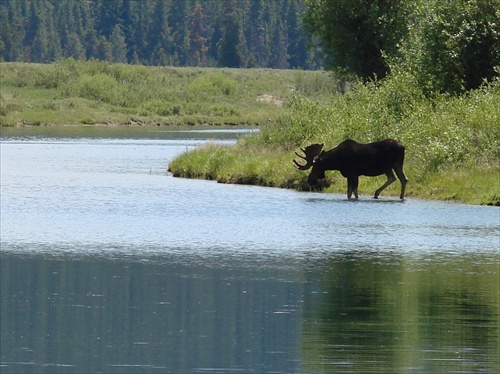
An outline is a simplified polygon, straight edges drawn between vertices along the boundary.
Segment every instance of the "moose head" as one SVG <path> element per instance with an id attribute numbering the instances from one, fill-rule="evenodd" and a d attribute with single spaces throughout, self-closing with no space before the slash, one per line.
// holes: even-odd
<path id="1" fill-rule="evenodd" d="M 325 169 L 321 167 L 319 162 L 321 156 L 326 152 L 322 151 L 324 144 L 315 143 L 310 145 L 305 148 L 301 148 L 301 151 L 305 154 L 303 155 L 295 152 L 296 155 L 306 161 L 306 163 L 302 164 L 298 162 L 294 159 L 293 161 L 296 167 L 300 170 L 307 170 L 313 168 L 308 178 L 308 183 L 312 186 L 316 186 L 318 179 L 323 179 L 325 176 Z"/>
<path id="2" fill-rule="evenodd" d="M 407 179 L 403 171 L 405 148 L 401 142 L 391 139 L 385 140 L 367 144 L 361 144 L 351 140 L 346 140 L 334 148 L 328 151 L 323 151 L 323 144 L 313 144 L 301 149 L 304 155 L 294 152 L 297 156 L 303 159 L 304 163 L 293 160 L 296 167 L 301 170 L 307 170 L 313 167 L 307 179 L 310 186 L 316 186 L 319 179 L 325 178 L 325 170 L 338 170 L 348 181 L 347 195 L 349 200 L 354 192 L 354 197 L 358 199 L 358 190 L 359 176 L 376 176 L 384 174 L 388 177 L 385 184 L 375 191 L 374 198 L 378 198 L 379 193 L 396 180 L 394 171 L 401 183 L 401 190 L 400 197 L 403 201 Z"/>

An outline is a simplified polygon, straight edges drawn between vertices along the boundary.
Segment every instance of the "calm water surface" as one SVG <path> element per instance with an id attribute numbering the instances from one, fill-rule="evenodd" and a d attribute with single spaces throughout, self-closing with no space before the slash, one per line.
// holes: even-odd
<path id="1" fill-rule="evenodd" d="M 376 372 L 497 373 L 499 369 L 500 209 L 410 200 L 403 203 L 387 197 L 376 202 L 365 195 L 357 202 L 348 202 L 344 196 L 245 186 L 225 185 L 214 182 L 173 178 L 166 170 L 172 157 L 212 139 L 230 145 L 243 131 L 154 131 L 150 129 L 90 130 L 2 130 L 1 150 L 1 373 L 164 373 L 168 372 L 217 373 L 371 373 Z"/>

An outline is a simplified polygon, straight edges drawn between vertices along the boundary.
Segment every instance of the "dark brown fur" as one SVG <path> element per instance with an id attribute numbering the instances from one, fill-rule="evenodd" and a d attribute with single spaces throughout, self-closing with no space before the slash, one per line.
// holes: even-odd
<path id="1" fill-rule="evenodd" d="M 319 144 L 314 144 L 302 149 L 306 156 L 296 154 L 306 160 L 306 164 L 301 164 L 294 160 L 297 167 L 302 170 L 312 169 L 308 177 L 308 182 L 311 186 L 315 186 L 319 179 L 324 179 L 326 170 L 338 170 L 348 181 L 347 197 L 351 199 L 353 192 L 356 199 L 358 198 L 358 188 L 359 176 L 376 176 L 384 174 L 387 176 L 387 182 L 375 191 L 374 198 L 377 198 L 384 189 L 395 181 L 394 171 L 401 183 L 401 188 L 400 199 L 404 199 L 406 185 L 408 181 L 404 173 L 403 168 L 405 149 L 404 145 L 400 142 L 392 139 L 387 139 L 382 141 L 366 144 L 361 144 L 351 140 L 347 140 L 343 142 L 336 147 L 328 151 L 321 151 L 323 145 Z"/>

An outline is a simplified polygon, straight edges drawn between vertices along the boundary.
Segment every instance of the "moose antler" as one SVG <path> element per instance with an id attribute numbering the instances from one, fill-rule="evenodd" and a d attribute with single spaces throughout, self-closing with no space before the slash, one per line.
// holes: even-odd
<path id="1" fill-rule="evenodd" d="M 312 144 L 308 146 L 304 149 L 302 147 L 301 150 L 304 154 L 304 156 L 296 152 L 294 153 L 298 156 L 306 161 L 305 165 L 298 162 L 294 159 L 293 161 L 296 167 L 301 170 L 306 170 L 312 167 L 316 157 L 320 154 L 323 147 L 323 144 Z"/>

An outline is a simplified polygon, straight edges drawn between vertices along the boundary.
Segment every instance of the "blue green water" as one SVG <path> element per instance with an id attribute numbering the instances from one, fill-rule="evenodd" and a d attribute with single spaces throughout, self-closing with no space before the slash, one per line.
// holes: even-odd
<path id="1" fill-rule="evenodd" d="M 166 170 L 171 158 L 212 138 L 229 145 L 242 131 L 191 131 L 157 132 L 136 129 L 128 133 L 103 132 L 90 137 L 84 132 L 70 136 L 29 132 L 4 135 L 1 140 L 1 337 L 0 370 L 4 373 L 32 373 L 252 372 L 260 373 L 403 372 L 497 372 L 500 312 L 499 208 L 409 200 L 403 203 L 389 198 L 373 201 L 368 195 L 353 203 L 342 196 L 172 178 Z"/>

